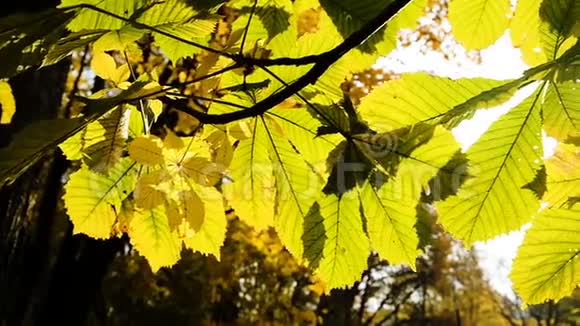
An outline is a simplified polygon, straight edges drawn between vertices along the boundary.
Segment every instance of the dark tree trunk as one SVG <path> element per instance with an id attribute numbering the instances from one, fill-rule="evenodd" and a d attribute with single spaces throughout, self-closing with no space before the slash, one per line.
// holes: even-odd
<path id="1" fill-rule="evenodd" d="M 64 176 L 69 169 L 69 165 L 62 155 L 55 151 L 42 159 L 11 185 L 0 190 L 0 325 L 40 325 L 61 324 L 84 325 L 98 297 L 101 282 L 113 258 L 123 248 L 125 240 L 98 241 L 82 236 L 72 236 L 72 229 L 61 203 Z M 16 102 L 17 110 L 9 129 L 11 134 L 35 120 L 62 118 L 61 105 L 69 64 L 66 60 L 58 64 L 38 70 L 32 69 L 14 77 L 10 81 Z M 35 1 L 21 1 L 16 5 L 27 10 L 40 10 Z M 46 8 L 55 6 L 59 1 L 47 1 L 41 4 Z M 4 11 L 0 16 L 12 13 Z"/>

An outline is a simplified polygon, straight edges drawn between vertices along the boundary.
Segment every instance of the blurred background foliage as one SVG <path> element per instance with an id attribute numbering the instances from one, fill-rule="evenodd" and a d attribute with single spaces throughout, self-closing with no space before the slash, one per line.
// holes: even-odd
<path id="1" fill-rule="evenodd" d="M 373 254 L 369 258 L 369 266 L 358 283 L 349 288 L 323 293 L 324 287 L 310 271 L 299 264 L 284 250 L 274 232 L 257 233 L 234 216 L 230 216 L 228 236 L 219 261 L 189 251 L 174 268 L 163 268 L 154 275 L 145 260 L 129 248 L 115 258 L 99 292 L 89 324 L 96 325 L 301 325 L 569 325 L 576 325 L 580 320 L 580 291 L 556 304 L 551 302 L 522 309 L 517 298 L 504 296 L 493 289 L 486 279 L 474 252 L 465 250 L 459 243 L 433 225 L 431 240 L 417 264 L 417 273 L 399 265 L 390 265 Z"/>

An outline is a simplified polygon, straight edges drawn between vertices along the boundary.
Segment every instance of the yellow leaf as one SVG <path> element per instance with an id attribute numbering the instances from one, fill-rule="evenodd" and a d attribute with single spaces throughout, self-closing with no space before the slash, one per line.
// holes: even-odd
<path id="1" fill-rule="evenodd" d="M 164 161 L 162 145 L 161 141 L 158 137 L 151 135 L 145 135 L 137 138 L 129 144 L 128 148 L 129 156 L 139 163 L 152 166 L 157 165 L 163 165 Z"/>
<path id="2" fill-rule="evenodd" d="M 150 100 L 149 105 L 149 107 L 154 114 L 155 119 L 157 119 L 162 112 L 163 110 L 163 104 L 160 100 L 156 99 L 152 100 Z"/>
<path id="3" fill-rule="evenodd" d="M 167 217 L 164 212 L 163 208 L 159 207 L 155 209 L 142 212 L 136 211 L 134 216 L 130 224 L 130 230 L 129 235 L 133 245 L 148 261 L 151 267 L 154 272 L 160 268 L 166 266 L 171 266 L 179 260 L 180 254 L 180 241 L 175 233 L 170 230 Z"/>
<path id="4" fill-rule="evenodd" d="M 231 161 L 233 157 L 233 148 L 231 143 L 230 138 L 228 133 L 220 130 L 216 130 L 209 135 L 206 139 L 211 145 L 211 147 L 213 150 L 213 154 L 214 162 L 223 167 L 224 169 L 229 166 Z"/>
<path id="5" fill-rule="evenodd" d="M 91 62 L 91 68 L 95 73 L 97 75 L 102 78 L 106 80 L 112 80 L 115 75 L 117 69 L 116 64 L 113 58 L 109 55 L 104 52 L 94 52 Z"/>
<path id="6" fill-rule="evenodd" d="M 138 39 L 143 35 L 143 31 L 139 29 L 135 28 L 131 26 L 126 26 L 122 28 L 123 29 L 110 31 L 101 36 L 93 45 L 93 51 L 98 52 L 103 52 L 111 50 L 117 50 L 121 51 L 125 50 L 128 45 Z"/>
<path id="7" fill-rule="evenodd" d="M 124 64 L 115 69 L 115 70 L 111 77 L 111 81 L 116 85 L 129 79 L 130 75 L 130 70 L 128 64 Z"/>
<path id="8" fill-rule="evenodd" d="M 67 212 L 74 226 L 73 234 L 83 233 L 95 238 L 108 238 L 111 234 L 112 228 L 123 201 L 135 186 L 136 164 L 130 158 L 125 158 L 109 171 L 107 176 L 96 173 L 84 167 L 72 174 L 65 187 L 64 202 Z"/>
<path id="9" fill-rule="evenodd" d="M 194 184 L 195 190 L 204 204 L 204 221 L 199 231 L 191 237 L 183 240 L 187 247 L 204 254 L 213 254 L 218 260 L 220 257 L 220 249 L 225 239 L 226 227 L 226 218 L 224 208 L 222 194 L 213 187 L 205 187 Z"/>
<path id="10" fill-rule="evenodd" d="M 164 203 L 165 199 L 164 192 L 158 189 L 158 185 L 169 178 L 171 177 L 162 171 L 156 171 L 150 174 L 142 176 L 139 181 L 138 181 L 134 191 L 134 197 L 136 205 L 141 208 L 147 209 L 151 209 L 156 207 Z"/>
<path id="11" fill-rule="evenodd" d="M 14 98 L 12 94 L 12 90 L 9 83 L 5 81 L 0 81 L 0 98 L 1 116 L 0 123 L 5 124 L 9 124 L 16 110 L 16 106 Z"/>
<path id="12" fill-rule="evenodd" d="M 194 232 L 198 232 L 203 224 L 205 212 L 204 211 L 204 204 L 199 196 L 193 191 L 180 191 L 177 196 L 177 201 L 171 201 L 168 205 L 167 210 L 169 219 L 169 223 L 172 228 L 173 229 L 181 225 L 185 226 L 185 230 L 191 230 Z"/>
<path id="13" fill-rule="evenodd" d="M 225 170 L 224 166 L 222 166 L 212 162 L 206 158 L 200 157 L 191 157 L 183 162 L 182 166 L 182 170 L 185 175 L 199 184 L 207 186 L 212 186 L 216 184 L 221 178 Z"/>
<path id="14" fill-rule="evenodd" d="M 172 132 L 169 132 L 166 136 L 163 141 L 164 145 L 166 148 L 175 149 L 179 149 L 183 147 L 184 145 L 182 139 Z"/>

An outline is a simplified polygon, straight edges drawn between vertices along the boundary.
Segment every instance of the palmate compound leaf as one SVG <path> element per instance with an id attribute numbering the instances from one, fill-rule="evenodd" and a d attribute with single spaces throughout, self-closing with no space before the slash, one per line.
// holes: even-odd
<path id="1" fill-rule="evenodd" d="M 464 240 L 468 247 L 475 241 L 486 240 L 503 233 L 518 229 L 529 220 L 539 207 L 539 200 L 533 191 L 524 187 L 533 181 L 538 170 L 541 166 L 542 148 L 540 106 L 539 100 L 541 89 L 537 91 L 492 124 L 485 134 L 466 152 L 470 163 L 468 174 L 473 177 L 466 181 L 455 196 L 448 197 L 445 201 L 436 203 L 440 217 L 440 222 L 456 237 Z"/>
<path id="2" fill-rule="evenodd" d="M 547 191 L 542 199 L 543 201 L 548 203 L 549 207 L 554 208 L 567 208 L 569 203 L 569 199 L 575 197 L 580 197 L 580 151 L 577 146 L 560 143 L 556 149 L 554 155 L 545 161 L 547 177 Z"/>
<path id="3" fill-rule="evenodd" d="M 65 187 L 65 193 L 63 197 L 65 207 L 74 226 L 73 230 L 74 234 L 83 233 L 98 239 L 105 239 L 111 235 L 113 225 L 121 208 L 122 201 L 128 196 L 135 186 L 137 174 L 137 163 L 129 158 L 124 158 L 119 162 L 105 175 L 96 173 L 84 167 L 72 174 Z"/>
<path id="4" fill-rule="evenodd" d="M 146 258 L 152 269 L 155 273 L 159 268 L 173 265 L 179 260 L 182 243 L 177 234 L 170 229 L 165 211 L 161 206 L 153 209 L 141 211 L 142 210 L 136 210 L 130 223 L 129 234 L 132 244 L 137 251 Z"/>
<path id="5" fill-rule="evenodd" d="M 89 124 L 85 129 L 58 145 L 69 160 L 74 160 L 83 159 L 83 162 L 94 171 L 106 174 L 108 170 L 115 166 L 121 158 L 128 135 L 129 129 L 129 119 L 132 109 L 126 108 L 122 105 L 106 114 L 98 120 Z"/>
<path id="6" fill-rule="evenodd" d="M 392 264 L 405 263 L 415 270 L 415 260 L 419 252 L 417 248 L 419 241 L 415 227 L 417 220 L 417 207 L 423 191 L 428 188 L 428 182 L 439 173 L 453 173 L 453 171 L 440 171 L 459 149 L 459 145 L 450 132 L 439 125 L 434 129 L 428 142 L 414 149 L 407 157 L 403 158 L 397 168 L 397 174 L 387 180 L 383 174 L 377 173 L 364 184 L 360 196 L 372 249 L 376 250 L 382 258 L 387 260 Z"/>
<path id="7" fill-rule="evenodd" d="M 544 210 L 533 219 L 531 228 L 527 230 L 523 241 L 514 260 L 510 277 L 518 294 L 526 304 L 539 304 L 549 299 L 557 301 L 565 296 L 570 295 L 575 287 L 580 284 L 580 268 L 579 264 L 580 248 L 580 211 L 576 209 L 549 208 Z"/>
<path id="8" fill-rule="evenodd" d="M 457 106 L 466 102 L 475 96 L 490 90 L 489 95 L 485 98 L 481 97 L 481 102 L 470 106 L 470 111 L 487 104 L 492 106 L 508 99 L 506 95 L 511 94 L 511 90 L 498 89 L 506 82 L 480 78 L 465 78 L 454 80 L 448 78 L 434 76 L 423 73 L 404 74 L 400 79 L 389 81 L 376 88 L 367 96 L 363 98 L 357 109 L 362 119 L 367 122 L 372 129 L 378 132 L 387 132 L 407 126 L 440 118 Z"/>
<path id="9" fill-rule="evenodd" d="M 491 45 L 504 33 L 508 26 L 511 12 L 510 0 L 497 0 L 493 1 L 481 0 L 452 0 L 449 5 L 449 19 L 454 37 L 468 50 L 477 50 L 486 48 Z"/>
<path id="10" fill-rule="evenodd" d="M 230 169 L 231 180 L 225 181 L 223 185 L 224 193 L 238 216 L 249 224 L 260 229 L 274 224 L 274 215 L 283 213 L 275 213 L 274 209 L 277 189 L 282 185 L 289 185 L 284 173 L 273 173 L 278 168 L 282 168 L 287 164 L 293 165 L 292 161 L 296 156 L 300 158 L 299 168 L 307 168 L 295 174 L 292 170 L 287 176 L 301 188 L 298 175 L 304 172 L 303 176 L 317 180 L 327 175 L 325 160 L 329 153 L 335 145 L 338 135 L 317 137 L 317 131 L 321 124 L 302 106 L 287 108 L 284 104 L 268 111 L 264 116 L 265 126 L 261 118 L 247 119 L 225 125 L 227 132 L 240 141 L 235 150 Z M 289 145 L 290 150 L 287 157 L 283 154 L 278 159 L 275 142 L 279 137 L 283 138 L 288 145 L 283 143 L 283 152 Z M 213 112 L 231 112 L 232 108 L 216 103 L 209 109 Z M 236 101 L 246 106 L 252 106 L 250 102 L 244 96 Z M 232 94 L 223 98 L 232 101 L 236 99 Z M 293 210 L 298 208 L 292 205 L 286 205 Z M 284 198 L 288 198 L 292 193 L 286 193 Z M 270 137 L 270 133 L 274 136 L 274 140 Z M 281 163 L 274 163 L 281 159 Z M 277 178 L 284 177 L 282 181 Z"/>
<path id="11" fill-rule="evenodd" d="M 573 81 L 559 83 L 550 83 L 543 99 L 542 108 L 542 112 L 544 120 L 544 129 L 548 135 L 555 138 L 559 141 L 564 142 L 568 141 L 572 138 L 580 136 L 580 84 Z"/>
<path id="12" fill-rule="evenodd" d="M 185 140 L 169 133 L 163 141 L 156 136 L 148 135 L 140 136 L 129 144 L 129 155 L 138 162 L 148 167 L 149 171 L 138 180 L 134 193 L 136 206 L 143 209 L 157 209 L 164 206 L 164 214 L 171 232 L 176 232 L 187 247 L 205 254 L 212 254 L 219 259 L 221 246 L 225 238 L 226 226 L 225 212 L 221 193 L 212 187 L 220 179 L 224 169 L 211 160 L 210 147 L 199 137 L 192 137 Z"/>
<path id="13" fill-rule="evenodd" d="M 345 287 L 350 285 L 360 278 L 361 274 L 367 267 L 367 259 L 370 249 L 369 241 L 363 229 L 363 223 L 360 212 L 360 203 L 357 189 L 352 189 L 339 195 L 335 194 L 325 194 L 313 207 L 306 219 L 305 231 L 303 236 L 305 249 L 305 257 L 310 263 L 312 267 L 316 267 L 316 273 L 325 283 L 328 289 Z"/>

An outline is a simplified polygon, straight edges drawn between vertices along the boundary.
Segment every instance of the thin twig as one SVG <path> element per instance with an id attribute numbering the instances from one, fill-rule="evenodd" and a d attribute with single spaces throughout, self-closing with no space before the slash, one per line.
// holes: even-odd
<path id="1" fill-rule="evenodd" d="M 243 51 L 248 32 L 250 25 L 252 19 L 258 2 L 258 0 L 254 0 L 254 3 L 251 9 L 249 17 L 245 28 L 244 31 L 241 43 L 239 54 L 241 56 L 243 56 Z"/>

